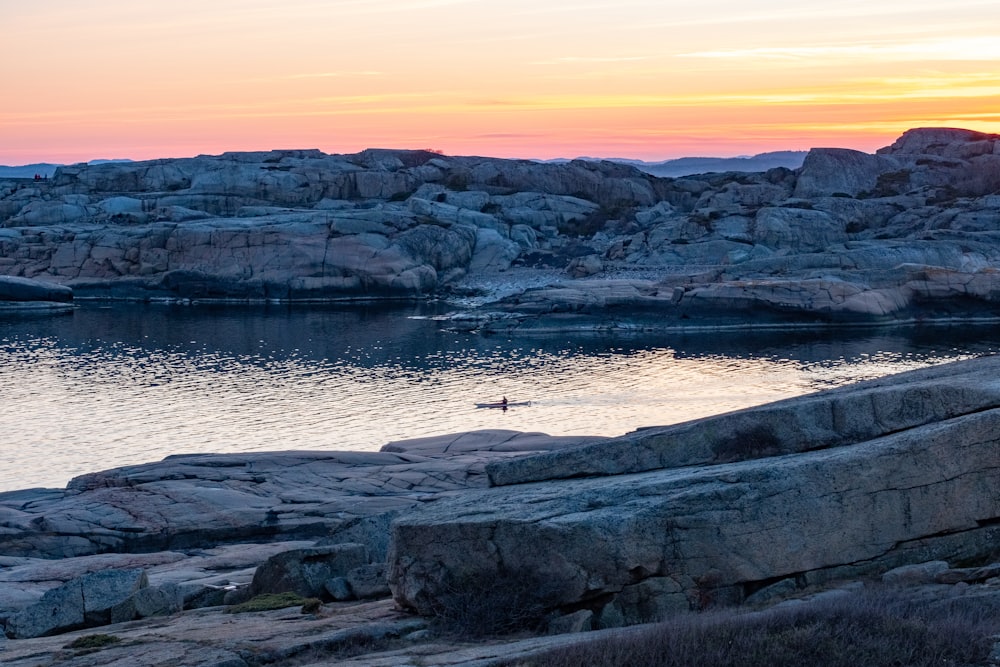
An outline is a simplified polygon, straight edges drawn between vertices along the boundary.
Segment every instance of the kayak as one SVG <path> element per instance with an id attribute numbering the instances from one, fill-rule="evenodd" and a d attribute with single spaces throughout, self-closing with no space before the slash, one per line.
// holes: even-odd
<path id="1" fill-rule="evenodd" d="M 523 406 L 531 406 L 530 400 L 525 402 L 509 402 L 505 404 L 501 402 L 483 403 L 475 403 L 476 408 L 499 408 Z"/>

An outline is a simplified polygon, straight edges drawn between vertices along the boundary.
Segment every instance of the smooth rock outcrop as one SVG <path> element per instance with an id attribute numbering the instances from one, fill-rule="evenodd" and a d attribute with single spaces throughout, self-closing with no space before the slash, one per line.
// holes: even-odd
<path id="1" fill-rule="evenodd" d="M 73 290 L 62 285 L 11 276 L 0 276 L 0 302 L 50 302 L 67 303 L 73 300 Z"/>
<path id="2" fill-rule="evenodd" d="M 671 426 L 645 428 L 620 437 L 605 439 L 569 449 L 488 464 L 486 469 L 492 486 L 589 476 L 628 474 L 660 469 L 716 465 L 736 461 L 774 457 L 850 445 L 979 412 L 1000 409 L 1000 356 L 958 362 L 853 384 L 848 386 Z"/>
<path id="3" fill-rule="evenodd" d="M 27 638 L 59 633 L 83 627 L 105 625 L 109 623 L 131 620 L 135 616 L 134 609 L 129 604 L 129 597 L 149 584 L 144 570 L 106 570 L 85 575 L 46 592 L 38 602 L 16 613 L 6 624 L 8 633 L 14 638 Z"/>
<path id="4" fill-rule="evenodd" d="M 286 452 L 171 456 L 161 462 L 115 469 L 74 478 L 65 490 L 40 489 L 0 493 L 0 553 L 10 556 L 61 558 L 118 551 L 149 552 L 262 540 L 323 538 L 365 543 L 374 561 L 383 558 L 388 537 L 385 528 L 392 517 L 430 496 L 487 484 L 486 462 L 595 440 L 498 430 L 488 430 L 417 440 L 410 454 L 406 442 L 394 443 L 395 452 Z"/>
<path id="5" fill-rule="evenodd" d="M 307 582 L 310 594 L 339 579 L 343 600 L 388 595 L 384 564 L 391 518 L 420 504 L 467 488 L 487 486 L 486 462 L 591 442 L 596 438 L 552 437 L 537 433 L 489 430 L 391 443 L 387 452 L 295 452 L 171 457 L 162 462 L 107 471 L 76 478 L 67 490 L 39 489 L 0 493 L 0 625 L 72 582 L 111 570 L 141 570 L 148 573 L 149 585 L 120 605 L 121 616 L 145 617 L 222 604 L 235 596 L 247 596 L 257 569 L 272 559 L 257 581 L 259 590 L 291 587 L 291 582 Z M 265 585 L 268 570 L 286 572 Z"/>
<path id="6" fill-rule="evenodd" d="M 539 480 L 466 493 L 416 509 L 394 522 L 389 578 L 398 604 L 428 614 L 458 588 L 481 580 L 532 581 L 535 600 L 553 610 L 593 609 L 600 628 L 680 608 L 697 609 L 714 602 L 739 602 L 760 589 L 786 579 L 801 587 L 934 559 L 953 561 L 987 558 L 999 545 L 1000 411 L 997 407 L 999 358 L 986 358 L 903 374 L 882 380 L 676 427 L 652 435 L 644 446 L 642 434 L 566 453 L 565 468 L 550 457 L 528 465 L 515 463 L 508 478 L 502 464 L 493 467 L 495 481 Z M 560 478 L 545 479 L 546 465 Z M 594 456 L 612 461 L 591 465 Z"/>

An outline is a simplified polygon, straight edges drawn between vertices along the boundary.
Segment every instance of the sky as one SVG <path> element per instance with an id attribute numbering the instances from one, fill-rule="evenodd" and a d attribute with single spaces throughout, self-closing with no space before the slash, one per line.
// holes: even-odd
<path id="1" fill-rule="evenodd" d="M 996 0 L 757 0 L 281 0 L 89 0 L 0 0 L 0 75 L 0 164 L 63 163 L 102 158 L 152 159 L 245 150 L 310 148 L 341 154 L 370 147 L 432 149 L 450 154 L 532 158 L 591 156 L 661 160 L 685 156 L 729 156 L 834 145 L 872 152 L 911 127 L 948 126 L 1000 133 L 1000 3 Z"/>

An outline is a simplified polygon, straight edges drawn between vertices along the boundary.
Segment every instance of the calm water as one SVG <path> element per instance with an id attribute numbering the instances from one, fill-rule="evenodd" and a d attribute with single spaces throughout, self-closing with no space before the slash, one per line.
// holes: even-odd
<path id="1" fill-rule="evenodd" d="M 0 319 L 0 490 L 63 485 L 73 476 L 86 472 L 159 459 L 175 453 L 321 449 L 375 450 L 392 440 L 484 428 L 501 428 L 557 434 L 618 435 L 642 426 L 673 423 L 917 367 L 1000 350 L 1000 335 L 994 327 L 792 334 L 704 334 L 612 338 L 563 336 L 543 339 L 482 337 L 442 331 L 426 308 L 384 309 L 313 307 L 85 306 L 66 317 Z M 506 411 L 474 409 L 474 401 L 498 400 L 501 395 L 533 405 Z"/>

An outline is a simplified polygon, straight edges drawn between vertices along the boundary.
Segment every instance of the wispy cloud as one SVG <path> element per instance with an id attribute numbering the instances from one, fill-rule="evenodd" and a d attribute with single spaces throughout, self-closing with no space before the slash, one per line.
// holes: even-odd
<path id="1" fill-rule="evenodd" d="M 997 6 L 995 0 L 953 0 L 949 5 L 936 0 L 902 2 L 888 1 L 878 3 L 867 1 L 858 2 L 803 0 L 797 3 L 728 3 L 723 0 L 716 9 L 707 6 L 702 9 L 648 20 L 636 25 L 650 29 L 721 26 L 730 25 L 789 23 L 806 23 L 814 25 L 823 21 L 873 21 L 881 19 L 888 21 L 894 18 L 903 23 L 925 24 L 934 17 L 948 16 L 971 28 L 981 26 L 984 18 L 996 14 Z M 893 28 L 891 20 L 884 28 Z"/>
<path id="2" fill-rule="evenodd" d="M 540 61 L 536 61 L 530 64 L 539 65 L 555 65 L 584 63 L 582 64 L 605 63 L 632 62 L 649 60 L 652 56 L 614 56 L 596 57 L 566 56 L 548 60 Z"/>
<path id="3" fill-rule="evenodd" d="M 795 60 L 838 59 L 848 58 L 914 61 L 912 60 L 991 61 L 1000 60 L 1000 37 L 971 37 L 959 39 L 942 39 L 893 43 L 879 43 L 809 46 L 771 47 L 702 51 L 675 54 L 681 58 Z"/>
<path id="4" fill-rule="evenodd" d="M 488 133 L 484 134 L 474 135 L 474 138 L 493 139 L 512 139 L 535 138 L 546 135 L 535 133 Z"/>
<path id="5" fill-rule="evenodd" d="M 333 71 L 331 72 L 302 73 L 290 75 L 285 78 L 296 79 L 327 78 L 381 76 L 385 73 L 378 71 Z"/>

